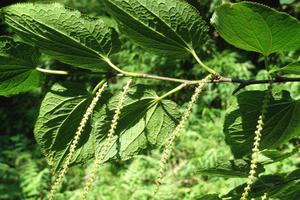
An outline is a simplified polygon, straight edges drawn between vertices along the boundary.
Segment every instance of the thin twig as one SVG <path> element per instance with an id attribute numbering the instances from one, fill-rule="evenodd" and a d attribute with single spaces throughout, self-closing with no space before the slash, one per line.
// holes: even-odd
<path id="1" fill-rule="evenodd" d="M 246 79 L 237 79 L 225 77 L 221 77 L 218 79 L 213 79 L 206 83 L 216 83 L 214 84 L 223 83 L 227 83 L 242 84 L 244 88 L 245 87 L 249 85 L 260 84 L 268 84 L 269 80 L 268 79 L 264 80 Z M 199 83 L 203 82 L 203 80 L 190 80 L 173 78 L 161 76 L 160 76 L 141 73 L 134 77 L 139 78 L 141 78 L 158 80 L 174 82 L 180 83 L 184 83 L 190 85 L 198 84 Z M 273 83 L 279 83 L 296 82 L 300 82 L 300 78 L 299 78 L 298 78 L 276 77 L 278 78 L 275 78 Z M 114 76 L 121 77 L 129 76 L 127 75 L 121 74 L 117 74 Z"/>
<path id="2" fill-rule="evenodd" d="M 91 74 L 96 75 L 100 75 L 106 77 L 104 78 L 123 77 L 132 77 L 139 78 L 156 80 L 173 82 L 186 84 L 189 85 L 195 85 L 200 83 L 204 81 L 202 80 L 191 80 L 174 78 L 163 76 L 154 75 L 142 73 L 138 73 L 128 72 L 122 71 L 122 73 L 103 73 L 101 74 L 97 72 Z M 220 77 L 211 80 L 207 83 L 212 83 L 216 84 L 223 83 L 227 83 L 240 84 L 240 85 L 235 91 L 235 93 L 240 90 L 250 85 L 261 84 L 268 84 L 269 80 L 268 79 L 264 80 L 244 79 L 238 79 L 220 76 Z M 279 83 L 296 82 L 300 82 L 300 78 L 299 78 L 278 77 L 274 79 L 273 83 Z M 36 69 L 40 71 L 40 72 L 53 74 L 66 75 L 71 74 L 70 72 L 51 70 L 47 70 L 39 68 Z"/>

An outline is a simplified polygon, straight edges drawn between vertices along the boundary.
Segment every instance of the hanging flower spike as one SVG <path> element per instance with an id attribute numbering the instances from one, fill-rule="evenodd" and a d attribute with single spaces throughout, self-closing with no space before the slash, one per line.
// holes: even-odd
<path id="1" fill-rule="evenodd" d="M 261 200 L 267 200 L 267 193 L 266 193 L 262 196 Z"/>
<path id="2" fill-rule="evenodd" d="M 132 80 L 130 79 L 127 83 L 125 87 L 123 89 L 123 93 L 122 91 L 121 96 L 116 108 L 111 124 L 110 129 L 107 136 L 107 142 L 104 144 L 99 153 L 99 156 L 97 156 L 91 173 L 86 183 L 82 194 L 81 197 L 82 200 L 85 200 L 90 188 L 94 181 L 99 167 L 104 158 L 107 153 L 109 149 L 112 144 L 113 139 L 118 122 L 121 112 L 122 107 L 123 105 L 130 86 Z"/>
<path id="3" fill-rule="evenodd" d="M 207 82 L 211 79 L 211 75 L 209 75 L 200 82 L 193 95 L 191 98 L 190 103 L 189 101 L 188 106 L 183 115 L 179 123 L 168 139 L 163 152 L 162 155 L 160 162 L 160 167 L 158 176 L 156 180 L 156 188 L 154 193 L 156 194 L 157 193 L 162 182 L 163 175 L 165 170 L 165 167 L 167 163 L 171 153 L 175 139 L 176 139 L 184 125 L 191 113 L 192 109 L 192 108 L 202 91 Z"/>
<path id="4" fill-rule="evenodd" d="M 267 113 L 267 109 L 269 105 L 272 94 L 272 84 L 271 82 L 266 92 L 263 102 L 261 114 L 259 117 L 256 128 L 255 132 L 255 136 L 252 151 L 251 160 L 250 171 L 247 180 L 247 184 L 241 197 L 240 200 L 247 200 L 248 198 L 249 192 L 251 191 L 251 187 L 256 177 L 256 171 L 257 167 L 258 159 L 260 152 L 259 148 L 262 135 L 262 131 L 264 126 L 265 118 Z"/>
<path id="5" fill-rule="evenodd" d="M 87 109 L 84 115 L 76 132 L 69 149 L 69 153 L 63 165 L 61 170 L 58 175 L 58 176 L 55 181 L 51 187 L 51 188 L 49 196 L 49 200 L 53 200 L 54 195 L 56 191 L 60 185 L 69 167 L 69 165 L 73 156 L 75 152 L 75 150 L 78 144 L 82 133 L 89 118 L 92 114 L 95 107 L 101 96 L 101 95 L 106 87 L 107 87 L 107 83 L 104 83 L 100 89 L 97 92 L 91 103 Z"/>

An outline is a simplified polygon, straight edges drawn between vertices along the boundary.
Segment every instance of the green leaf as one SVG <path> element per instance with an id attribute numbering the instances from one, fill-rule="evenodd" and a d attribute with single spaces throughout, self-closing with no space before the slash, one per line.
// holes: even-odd
<path id="1" fill-rule="evenodd" d="M 199 12 L 192 6 L 186 2 L 181 0 L 154 0 L 104 0 L 105 3 L 108 9 L 116 19 L 120 26 L 120 29 L 138 44 L 155 53 L 178 58 L 186 56 L 189 52 L 201 47 L 206 42 L 208 29 Z"/>
<path id="2" fill-rule="evenodd" d="M 109 69 L 107 65 L 103 60 L 106 57 L 117 51 L 119 47 L 119 41 L 116 32 L 112 29 L 106 26 L 102 20 L 98 19 L 92 19 L 86 16 L 82 16 L 78 11 L 70 10 L 65 8 L 61 5 L 56 3 L 50 4 L 40 4 L 25 3 L 21 4 L 16 4 L 3 9 L 4 21 L 15 30 L 22 39 L 37 46 L 45 53 L 60 61 L 74 66 L 96 71 L 105 71 Z"/>
<path id="3" fill-rule="evenodd" d="M 298 200 L 299 198 L 300 192 L 300 170 L 298 169 L 288 174 L 284 174 L 266 175 L 259 177 L 259 179 L 254 183 L 251 191 L 249 194 L 249 199 L 253 198 L 257 198 L 262 196 L 266 193 L 268 194 L 268 198 L 273 198 L 283 200 Z M 227 198 L 231 197 L 232 200 L 239 200 L 241 195 L 243 192 L 245 185 L 246 184 L 244 184 L 237 187 L 224 196 L 223 197 L 223 198 Z"/>
<path id="4" fill-rule="evenodd" d="M 300 48 L 300 24 L 298 20 L 287 14 L 275 10 L 261 4 L 246 2 L 241 2 L 239 3 L 227 3 L 217 8 L 212 20 L 212 22 L 220 35 L 229 43 L 241 49 L 258 52 L 266 56 L 275 52 L 295 50 Z"/>
<path id="5" fill-rule="evenodd" d="M 226 142 L 230 147 L 235 157 L 240 158 L 251 153 L 252 146 L 258 118 L 261 113 L 262 102 L 265 94 L 263 91 L 249 91 L 238 94 L 233 105 L 227 112 L 224 125 L 224 130 Z M 265 124 L 262 133 L 262 139 L 260 149 L 262 150 L 268 148 L 275 148 L 280 146 L 293 137 L 299 136 L 300 130 L 300 101 L 293 100 L 289 97 L 283 97 L 281 98 L 272 98 L 272 99 L 267 111 Z"/>
<path id="6" fill-rule="evenodd" d="M 202 174 L 215 176 L 231 178 L 235 178 L 248 177 L 248 176 L 250 169 L 250 165 L 251 163 L 241 159 L 237 159 L 239 160 L 232 160 L 225 162 L 221 163 L 214 167 L 206 169 L 201 169 L 199 172 Z M 260 173 L 264 172 L 265 171 L 262 165 L 260 164 L 258 164 L 257 172 Z"/>
<path id="7" fill-rule="evenodd" d="M 89 94 L 83 87 L 82 84 L 75 85 L 67 84 L 63 85 L 55 84 L 47 94 L 42 102 L 39 115 L 35 127 L 34 132 L 35 138 L 47 161 L 52 170 L 56 171 L 59 169 L 67 155 L 70 143 L 75 134 L 76 131 L 90 101 Z M 95 138 L 90 134 L 91 128 L 90 121 L 89 121 L 82 135 L 77 149 L 76 150 L 73 163 L 78 163 L 83 162 L 94 156 L 95 142 Z"/>
<path id="8" fill-rule="evenodd" d="M 293 63 L 291 63 L 289 64 L 284 67 L 280 68 L 276 68 L 273 70 L 271 70 L 271 73 L 278 72 L 282 72 L 286 74 L 293 74 L 300 75 L 300 61 L 297 62 Z"/>
<path id="9" fill-rule="evenodd" d="M 149 90 L 142 86 L 137 86 L 130 89 L 128 96 L 125 101 L 112 145 L 106 156 L 105 161 L 111 158 L 125 160 L 130 158 L 145 149 L 161 144 L 174 127 L 179 116 L 178 110 L 175 103 L 168 101 L 156 102 L 157 95 L 151 90 Z M 91 96 L 85 90 L 81 85 L 61 85 L 55 84 L 42 102 L 40 113 L 35 128 L 35 137 L 49 164 L 55 171 L 58 170 L 66 157 L 70 143 L 75 134 L 77 128 L 91 100 Z M 96 107 L 93 115 L 86 127 L 74 156 L 73 164 L 85 163 L 96 154 L 98 153 L 102 146 L 106 141 L 106 136 L 110 127 L 116 106 L 119 99 L 119 94 L 110 98 L 111 94 L 105 93 L 101 98 Z"/>
<path id="10" fill-rule="evenodd" d="M 171 101 L 165 100 L 158 102 L 156 101 L 157 95 L 153 90 L 149 90 L 146 86 L 138 85 L 137 87 L 131 88 L 125 101 L 117 128 L 113 144 L 106 156 L 105 160 L 114 157 L 124 160 L 129 159 L 143 150 L 149 148 L 162 144 L 164 142 L 167 135 L 172 132 L 175 127 L 177 120 L 180 116 L 176 104 Z M 121 97 L 118 94 L 111 99 L 109 103 L 100 109 L 97 110 L 94 115 L 93 127 L 93 131 L 100 146 L 98 145 L 101 148 L 103 142 L 106 142 L 103 139 L 107 133 L 110 126 L 117 103 Z"/>
<path id="11" fill-rule="evenodd" d="M 0 37 L 0 95 L 7 96 L 29 91 L 34 89 L 40 86 L 43 80 L 44 76 L 39 71 L 35 70 L 38 65 L 37 61 L 39 57 L 39 54 L 37 50 L 31 46 L 18 42 L 14 42 L 12 38 L 6 37 Z"/>

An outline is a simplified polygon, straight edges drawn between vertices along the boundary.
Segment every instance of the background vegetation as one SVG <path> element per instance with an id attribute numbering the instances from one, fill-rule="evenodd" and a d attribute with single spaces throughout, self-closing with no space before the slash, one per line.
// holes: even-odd
<path id="1" fill-rule="evenodd" d="M 160 191 L 159 199 L 166 200 L 185 200 L 196 199 L 203 195 L 216 192 L 225 194 L 245 180 L 244 178 L 229 179 L 207 176 L 198 171 L 203 168 L 214 166 L 224 160 L 228 160 L 233 157 L 228 146 L 224 143 L 223 124 L 226 110 L 229 106 L 233 90 L 238 86 L 231 84 L 220 84 L 216 85 L 209 85 L 205 95 L 201 97 L 191 116 L 182 136 L 177 140 L 175 150 L 172 155 L 171 161 L 168 165 L 168 171 Z M 0 199 L 43 199 L 48 191 L 52 177 L 46 163 L 33 138 L 33 128 L 38 112 L 39 105 L 47 89 L 53 82 L 70 80 L 85 84 L 94 85 L 100 78 L 96 76 L 75 75 L 68 77 L 47 76 L 44 87 L 30 93 L 9 97 L 0 97 Z M 161 152 L 158 148 L 147 155 L 137 156 L 132 160 L 120 163 L 116 162 L 103 165 L 99 171 L 98 178 L 92 190 L 89 194 L 89 199 L 116 200 L 134 200 L 153 199 L 152 194 Z M 210 66 L 215 66 L 215 69 L 225 76 L 244 78 L 265 78 L 268 74 L 263 70 L 263 59 L 256 54 L 239 50 L 225 43 L 211 27 L 209 42 L 203 48 L 207 57 L 203 60 Z M 130 66 L 130 71 L 139 71 L 190 79 L 200 79 L 205 73 L 191 58 L 183 61 L 172 60 L 149 53 L 137 46 L 122 34 L 120 37 L 123 43 L 122 50 L 115 55 L 115 60 L 125 66 Z M 90 169 L 90 165 L 71 168 L 66 178 L 67 180 L 61 190 L 60 199 L 76 199 L 81 191 L 83 181 Z M 92 16 L 105 16 L 106 21 L 114 25 L 115 23 L 106 12 L 101 0 L 60 0 L 69 7 L 77 9 Z M 300 15 L 300 2 L 291 0 L 267 1 L 259 1 L 277 9 L 285 11 L 299 19 Z M 287 172 L 300 167 L 300 154 L 298 153 L 282 162 L 269 165 L 265 173 L 274 172 Z M 220 4 L 220 0 L 187 0 L 198 9 L 208 23 L 216 6 Z M 283 53 L 270 61 L 272 65 L 283 65 L 299 58 L 300 51 Z M 44 56 L 42 58 L 43 65 L 53 69 L 64 69 L 73 70 L 69 66 Z M 173 96 L 172 100 L 184 106 L 193 92 L 193 88 L 187 88 L 184 92 Z M 300 84 L 296 83 L 281 85 L 281 89 L 288 88 L 294 98 L 300 98 Z M 149 81 L 161 94 L 173 88 L 175 85 L 153 81 Z M 281 150 L 287 150 L 300 145 L 300 140 L 294 140 L 289 144 Z M 1 35 L 13 35 L 7 27 L 1 25 Z M 266 86 L 252 86 L 247 88 L 263 90 Z M 118 90 L 123 84 L 119 82 L 112 87 Z M 17 1 L 0 2 L 4 6 Z"/>

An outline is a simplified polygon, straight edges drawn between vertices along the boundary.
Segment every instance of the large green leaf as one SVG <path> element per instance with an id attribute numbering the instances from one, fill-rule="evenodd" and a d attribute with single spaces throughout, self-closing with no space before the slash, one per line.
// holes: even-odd
<path id="1" fill-rule="evenodd" d="M 43 74 L 35 70 L 38 64 L 37 62 L 39 55 L 38 51 L 34 48 L 30 46 L 23 43 L 18 42 L 14 42 L 12 38 L 6 37 L 0 37 L 0 95 L 6 96 L 29 91 L 35 88 L 39 87 L 42 82 L 43 78 Z"/>
<path id="2" fill-rule="evenodd" d="M 157 96 L 155 92 L 144 86 L 138 86 L 131 89 L 130 90 L 124 104 L 116 132 L 116 135 L 113 143 L 105 159 L 108 159 L 114 156 L 123 160 L 128 159 L 140 152 L 141 150 L 158 145 L 164 142 L 167 135 L 172 132 L 179 117 L 178 108 L 174 102 L 166 100 L 159 102 L 156 101 Z M 93 127 L 93 131 L 96 137 L 96 139 L 99 143 L 104 142 L 103 139 L 107 134 L 117 103 L 120 98 L 118 94 L 111 99 L 109 103 L 96 111 L 94 115 Z"/>
<path id="3" fill-rule="evenodd" d="M 68 85 L 70 84 L 63 85 L 55 84 L 46 95 L 42 103 L 37 121 L 35 125 L 34 135 L 39 146 L 45 156 L 48 163 L 53 170 L 58 170 L 62 163 L 68 152 L 70 143 L 75 134 L 76 131 L 90 101 L 89 94 L 81 85 Z M 85 161 L 94 156 L 95 142 L 95 138 L 89 134 L 91 129 L 90 122 L 89 120 L 83 133 L 78 147 L 75 153 L 76 155 L 73 161 L 77 163 Z"/>
<path id="4" fill-rule="evenodd" d="M 241 159 L 237 159 L 239 160 L 232 160 L 218 164 L 217 166 L 209 168 L 201 169 L 198 171 L 202 174 L 216 176 L 231 178 L 235 178 L 248 177 L 248 176 L 250 169 L 250 165 L 251 163 Z M 260 173 L 264 172 L 265 171 L 262 165 L 258 163 L 258 167 L 257 172 Z"/>
<path id="5" fill-rule="evenodd" d="M 263 100 L 265 93 L 262 91 L 249 91 L 238 94 L 232 107 L 228 110 L 224 125 L 224 131 L 227 143 L 230 147 L 235 157 L 240 158 L 251 153 L 251 150 L 255 134 L 254 134 L 256 127 L 258 118 L 260 114 Z M 300 100 L 295 101 L 286 95 L 284 97 L 272 99 L 267 112 L 265 124 L 262 133 L 262 139 L 260 149 L 275 148 L 281 145 L 288 140 L 292 138 L 300 135 Z"/>
<path id="6" fill-rule="evenodd" d="M 145 47 L 146 49 L 159 54 L 177 57 L 182 57 L 188 54 L 189 51 L 199 48 L 205 43 L 207 36 L 207 28 L 198 11 L 192 6 L 186 2 L 181 0 L 104 0 L 107 7 L 120 24 L 120 29 L 136 42 L 140 45 Z"/>
<path id="7" fill-rule="evenodd" d="M 156 95 L 153 91 L 148 90 L 141 86 L 131 88 L 125 101 L 118 127 L 117 126 L 116 134 L 111 147 L 107 153 L 105 160 L 112 158 L 124 160 L 128 159 L 137 154 L 142 150 L 149 147 L 160 144 L 169 133 L 175 126 L 178 115 L 176 105 L 169 101 L 155 102 Z M 41 149 L 46 156 L 48 163 L 52 166 L 54 170 L 58 170 L 66 157 L 70 143 L 91 99 L 89 94 L 79 85 L 64 85 L 54 85 L 51 90 L 46 96 L 42 103 L 40 112 L 35 129 L 35 137 Z M 86 162 L 95 155 L 106 141 L 106 136 L 108 132 L 115 108 L 119 99 L 119 95 L 115 95 L 111 99 L 109 94 L 105 93 L 101 98 L 93 114 L 92 118 L 87 125 L 81 139 L 72 162 L 73 164 Z"/>
<path id="8" fill-rule="evenodd" d="M 239 3 L 227 3 L 217 8 L 212 20 L 212 22 L 221 36 L 229 43 L 237 47 L 245 50 L 258 52 L 264 55 L 268 55 L 275 52 L 282 51 L 295 50 L 300 48 L 300 24 L 298 20 L 285 13 L 279 12 L 266 6 L 260 4 L 248 2 L 241 2 Z"/>
<path id="9" fill-rule="evenodd" d="M 268 196 L 268 197 L 283 200 L 297 200 L 299 199 L 300 191 L 300 171 L 299 169 L 287 174 L 283 174 L 267 175 L 259 177 L 259 179 L 254 183 L 251 191 L 249 194 L 249 199 L 253 198 L 257 198 L 263 196 L 266 192 Z M 235 200 L 239 200 L 244 189 L 245 185 L 246 184 L 244 184 L 237 187 L 224 196 L 223 197 L 223 198 L 227 198 L 232 197 L 229 199 Z"/>
<path id="10" fill-rule="evenodd" d="M 66 9 L 61 5 L 56 3 L 50 4 L 39 4 L 26 3 L 22 4 L 16 4 L 3 9 L 4 21 L 16 31 L 24 40 L 38 46 L 45 53 L 62 62 L 75 66 L 96 71 L 103 71 L 108 69 L 106 64 L 103 61 L 103 57 L 107 57 L 118 50 L 119 46 L 119 41 L 115 31 L 105 25 L 103 21 L 99 19 L 92 19 L 82 15 L 77 11 Z"/>

